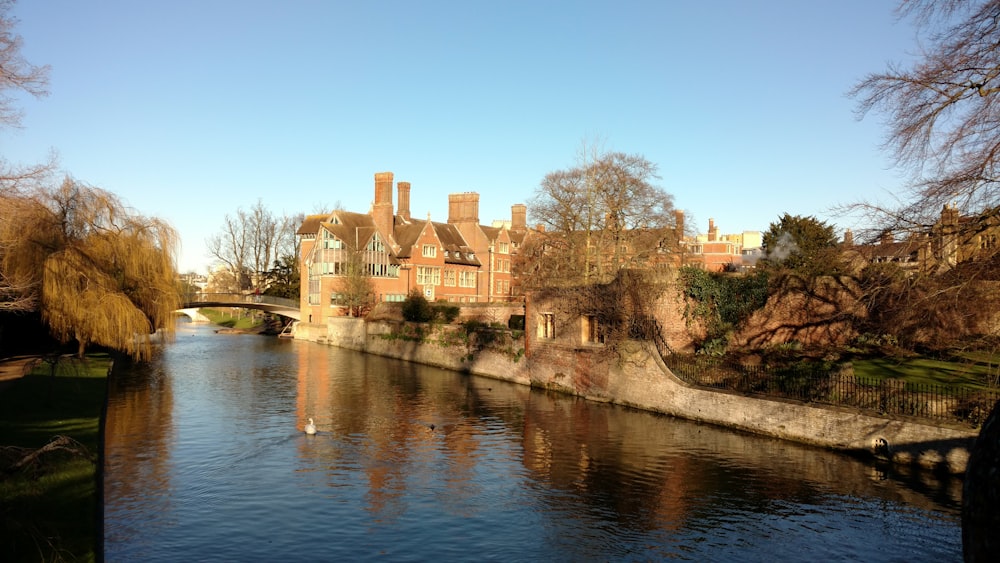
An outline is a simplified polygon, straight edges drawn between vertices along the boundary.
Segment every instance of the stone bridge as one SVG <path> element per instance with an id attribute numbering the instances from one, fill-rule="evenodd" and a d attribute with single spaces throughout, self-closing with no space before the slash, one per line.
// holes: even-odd
<path id="1" fill-rule="evenodd" d="M 294 300 L 263 295 L 235 293 L 195 293 L 188 296 L 179 311 L 194 318 L 198 308 L 223 307 L 237 307 L 251 309 L 256 309 L 275 314 L 294 320 L 300 320 L 301 314 L 299 307 L 299 302 Z"/>

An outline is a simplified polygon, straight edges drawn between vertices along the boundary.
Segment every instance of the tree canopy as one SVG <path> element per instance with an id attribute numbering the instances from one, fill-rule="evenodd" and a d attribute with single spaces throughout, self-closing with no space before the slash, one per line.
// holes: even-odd
<path id="1" fill-rule="evenodd" d="M 945 205 L 955 205 L 962 213 L 976 215 L 1000 207 L 1000 138 L 995 131 L 1000 118 L 1000 2 L 993 0 L 900 0 L 899 9 L 900 16 L 912 18 L 922 32 L 921 55 L 908 65 L 892 64 L 884 71 L 869 74 L 853 90 L 860 117 L 874 111 L 883 114 L 887 122 L 886 147 L 900 166 L 912 175 L 906 191 L 897 195 L 898 203 L 891 208 L 872 202 L 862 202 L 853 207 L 869 211 L 877 232 L 924 232 L 932 225 Z"/>
<path id="2" fill-rule="evenodd" d="M 239 207 L 234 215 L 226 215 L 220 232 L 210 237 L 206 242 L 209 254 L 225 267 L 229 275 L 213 275 L 214 291 L 235 292 L 251 289 L 265 290 L 274 270 L 290 264 L 294 269 L 294 276 L 298 273 L 298 243 L 295 233 L 295 227 L 302 222 L 302 215 L 277 217 L 259 199 L 248 211 Z"/>
<path id="3" fill-rule="evenodd" d="M 176 232 L 162 220 L 136 214 L 109 192 L 66 178 L 58 187 L 39 190 L 31 194 L 7 195 L 4 200 L 11 212 L 5 212 L 0 219 L 0 269 L 6 279 L 19 281 L 23 294 L 39 311 L 53 336 L 64 342 L 76 341 L 81 354 L 91 342 L 124 352 L 139 360 L 150 354 L 150 335 L 157 330 L 172 331 L 172 318 L 181 301 L 176 278 L 174 254 L 177 244 Z"/>
<path id="4" fill-rule="evenodd" d="M 843 263 L 838 247 L 838 238 L 832 226 L 811 216 L 792 215 L 785 213 L 775 222 L 771 223 L 768 229 L 762 236 L 763 256 L 758 262 L 758 267 L 767 270 L 782 268 L 811 276 L 838 274 L 842 268 Z"/>
<path id="5" fill-rule="evenodd" d="M 549 173 L 543 178 L 529 205 L 535 222 L 544 226 L 544 233 L 534 239 L 521 253 L 519 266 L 530 273 L 535 284 L 596 283 L 613 279 L 619 269 L 647 265 L 651 255 L 675 242 L 675 219 L 672 196 L 654 183 L 658 178 L 656 165 L 641 156 L 615 152 L 583 154 L 577 166 Z"/>

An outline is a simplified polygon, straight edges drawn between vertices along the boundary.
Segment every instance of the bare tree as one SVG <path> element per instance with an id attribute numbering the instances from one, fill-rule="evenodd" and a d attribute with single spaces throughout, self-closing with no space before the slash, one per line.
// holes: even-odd
<path id="1" fill-rule="evenodd" d="M 338 297 L 339 304 L 347 308 L 351 316 L 360 317 L 365 315 L 375 301 L 375 294 L 374 285 L 367 269 L 363 250 L 345 250 L 341 276 L 337 283 Z"/>
<path id="2" fill-rule="evenodd" d="M 864 201 L 848 206 L 845 210 L 865 212 L 872 228 L 860 238 L 870 241 L 887 236 L 889 241 L 901 237 L 919 257 L 921 271 L 902 277 L 868 266 L 862 277 L 872 320 L 883 320 L 877 328 L 905 340 L 918 341 L 928 335 L 938 345 L 963 337 L 997 331 L 981 317 L 1000 303 L 989 280 L 1000 280 L 1000 136 L 996 133 L 1000 118 L 1000 0 L 901 0 L 897 10 L 901 18 L 912 18 L 921 34 L 921 55 L 908 65 L 892 64 L 884 71 L 867 75 L 850 93 L 858 100 L 859 117 L 875 111 L 885 116 L 887 127 L 885 146 L 901 169 L 911 174 L 909 184 L 888 203 Z"/>
<path id="3" fill-rule="evenodd" d="M 13 31 L 18 21 L 9 14 L 14 0 L 0 0 L 0 125 L 11 127 L 19 127 L 21 123 L 22 113 L 16 104 L 16 99 L 10 92 L 23 92 L 35 97 L 45 97 L 48 93 L 48 77 L 50 69 L 48 66 L 33 66 L 21 54 L 23 39 Z"/>
<path id="4" fill-rule="evenodd" d="M 249 288 L 251 283 L 248 273 L 248 266 L 250 251 L 250 235 L 248 231 L 249 215 L 241 208 L 236 211 L 236 216 L 226 215 L 220 232 L 210 237 L 206 242 L 210 255 L 217 259 L 225 268 L 230 287 L 216 287 L 216 291 L 238 292 Z"/>
<path id="5" fill-rule="evenodd" d="M 277 217 L 259 201 L 248 211 L 238 208 L 234 217 L 226 214 L 222 230 L 207 240 L 208 252 L 223 264 L 230 273 L 235 284 L 226 291 L 240 291 L 252 288 L 263 288 L 269 273 L 284 255 L 298 255 L 298 242 L 295 236 L 295 231 L 302 217 L 290 216 Z"/>
<path id="6" fill-rule="evenodd" d="M 9 13 L 13 4 L 13 0 L 0 0 L 0 127 L 20 128 L 22 114 L 16 103 L 15 93 L 25 93 L 37 98 L 47 96 L 49 67 L 45 66 L 34 66 L 25 60 L 21 51 L 23 39 L 15 33 L 16 21 Z M 0 215 L 0 262 L 6 262 L 8 254 L 24 233 L 18 233 L 14 217 L 31 210 L 30 199 L 23 197 L 47 180 L 54 166 L 55 156 L 50 156 L 49 161 L 38 165 L 13 165 L 0 158 L 0 207 L 4 210 Z M 38 306 L 39 272 L 25 270 L 11 271 L 0 267 L 0 310 L 15 311 L 31 311 Z"/>
<path id="7" fill-rule="evenodd" d="M 535 285 L 605 283 L 613 279 L 621 268 L 649 267 L 651 256 L 675 245 L 673 197 L 652 182 L 658 179 L 656 165 L 641 156 L 617 152 L 603 153 L 584 150 L 579 164 L 573 168 L 552 172 L 543 179 L 530 202 L 533 218 L 546 229 L 520 252 L 519 266 L 532 274 L 526 277 Z"/>
<path id="8" fill-rule="evenodd" d="M 898 200 L 890 205 L 862 201 L 851 208 L 871 212 L 870 218 L 877 219 L 875 232 L 924 232 L 933 225 L 945 205 L 955 205 L 961 212 L 975 214 L 1000 207 L 999 171 L 1000 142 L 996 127 L 1000 120 L 1000 1 L 921 0 L 901 0 L 898 10 L 900 17 L 913 17 L 927 41 L 922 56 L 910 66 L 891 64 L 886 71 L 870 74 L 850 92 L 859 101 L 858 112 L 861 117 L 873 111 L 884 113 L 888 124 L 886 146 L 899 166 L 913 174 L 907 191 L 896 195 Z"/>

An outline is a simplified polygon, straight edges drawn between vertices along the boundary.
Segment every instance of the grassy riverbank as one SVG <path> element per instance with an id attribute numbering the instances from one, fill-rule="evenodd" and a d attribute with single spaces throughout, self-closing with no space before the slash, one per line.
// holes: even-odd
<path id="1" fill-rule="evenodd" d="M 203 308 L 198 311 L 206 316 L 211 323 L 227 328 L 239 330 L 252 330 L 261 328 L 263 325 L 262 315 L 251 310 L 243 309 L 236 309 L 234 314 L 232 309 Z"/>
<path id="2" fill-rule="evenodd" d="M 106 396 L 106 378 L 111 359 L 106 355 L 91 355 L 83 362 L 62 356 L 54 366 L 40 361 L 31 373 L 10 383 L 0 391 L 0 543 L 0 561 L 95 561 L 100 532 L 97 467 L 101 445 L 100 421 Z"/>

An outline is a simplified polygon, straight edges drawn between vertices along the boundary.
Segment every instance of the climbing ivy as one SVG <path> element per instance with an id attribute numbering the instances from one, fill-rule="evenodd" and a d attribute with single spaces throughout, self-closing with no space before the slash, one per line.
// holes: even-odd
<path id="1" fill-rule="evenodd" d="M 706 342 L 719 342 L 731 330 L 747 319 L 752 313 L 765 305 L 768 295 L 768 276 L 766 272 L 760 271 L 740 276 L 729 274 L 708 272 L 694 267 L 683 267 L 680 272 L 680 286 L 683 296 L 686 297 L 685 316 L 689 321 L 699 320 L 703 322 L 707 331 Z"/>

